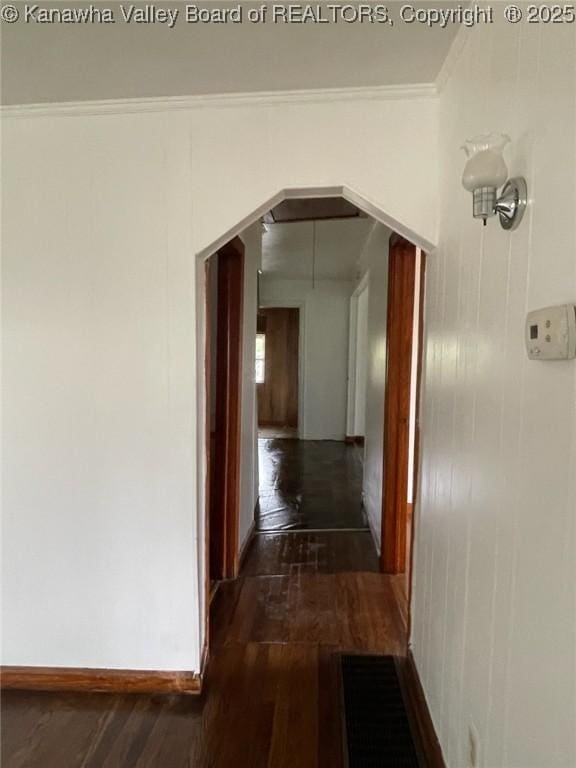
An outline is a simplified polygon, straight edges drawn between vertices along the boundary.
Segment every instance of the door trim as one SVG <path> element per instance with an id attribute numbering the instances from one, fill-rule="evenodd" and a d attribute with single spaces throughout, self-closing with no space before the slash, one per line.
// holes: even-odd
<path id="1" fill-rule="evenodd" d="M 427 253 L 420 249 L 419 280 L 419 292 L 417 298 L 419 304 L 418 325 L 418 348 L 415 399 L 415 416 L 413 482 L 412 502 L 410 560 L 406 565 L 409 569 L 408 578 L 408 607 L 407 636 L 409 640 L 411 633 L 413 568 L 414 562 L 416 520 L 420 473 L 420 438 L 421 434 L 420 423 L 422 385 L 422 372 L 424 351 L 423 347 L 424 341 L 425 282 Z"/>
<path id="2" fill-rule="evenodd" d="M 244 270 L 244 244 L 240 238 L 236 237 L 218 250 L 217 308 L 218 334 L 215 346 L 218 364 L 215 392 L 211 391 L 210 381 L 212 345 L 209 333 L 210 327 L 209 290 L 206 291 L 206 443 L 207 456 L 206 489 L 207 573 L 208 589 L 214 564 L 219 579 L 235 578 L 238 572 L 239 554 L 238 532 L 239 528 L 241 442 L 242 341 Z M 210 417 L 211 401 L 216 397 L 216 437 L 214 451 L 211 450 Z M 217 474 L 213 489 L 211 485 L 213 454 L 223 458 L 214 466 Z M 207 261 L 207 276 L 210 266 Z"/>
<path id="3" fill-rule="evenodd" d="M 385 390 L 382 501 L 381 560 L 382 572 L 393 574 L 404 573 L 409 565 L 406 556 L 407 524 L 407 501 L 411 381 L 415 299 L 416 257 L 416 246 L 398 236 L 393 236 L 390 242 L 388 284 L 386 351 L 387 357 Z"/>

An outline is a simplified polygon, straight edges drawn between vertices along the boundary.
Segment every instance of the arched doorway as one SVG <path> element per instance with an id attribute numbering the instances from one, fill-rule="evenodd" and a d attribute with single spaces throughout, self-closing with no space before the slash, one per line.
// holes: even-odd
<path id="1" fill-rule="evenodd" d="M 399 591 L 404 590 L 406 629 L 407 634 L 409 608 L 409 581 L 410 549 L 407 545 L 411 538 L 412 522 L 413 518 L 409 513 L 406 496 L 399 489 L 404 489 L 408 476 L 408 467 L 405 454 L 409 451 L 408 440 L 399 441 L 399 436 L 405 433 L 400 424 L 395 426 L 398 439 L 393 437 L 394 433 L 391 426 L 394 410 L 390 409 L 387 418 L 388 441 L 384 439 L 386 431 L 383 423 L 381 428 L 382 450 L 379 458 L 381 471 L 380 492 L 380 520 L 381 532 L 375 537 L 381 540 L 380 564 L 383 571 L 393 574 L 403 574 L 407 577 Z M 258 221 L 270 206 L 274 207 L 284 200 L 295 200 L 304 201 L 311 197 L 316 200 L 327 197 L 341 197 L 348 201 L 352 199 L 358 208 L 373 217 L 375 221 L 395 226 L 394 232 L 399 242 L 403 243 L 405 261 L 416 254 L 418 244 L 401 237 L 398 233 L 405 229 L 356 194 L 342 188 L 332 188 L 328 190 L 293 190 L 280 193 L 254 212 L 216 241 L 215 246 L 217 250 L 222 248 L 226 238 L 232 235 L 236 237 Z M 417 390 L 411 391 L 412 371 L 418 370 L 417 359 L 412 360 L 412 347 L 408 348 L 401 340 L 406 336 L 408 324 L 414 334 L 414 309 L 420 306 L 425 281 L 420 281 L 419 296 L 415 295 L 416 271 L 414 267 L 408 276 L 404 275 L 404 292 L 412 290 L 412 301 L 408 304 L 404 303 L 404 322 L 399 324 L 395 333 L 399 333 L 399 342 L 389 350 L 388 355 L 393 354 L 395 348 L 400 351 L 400 360 L 404 361 L 403 372 L 401 376 L 387 383 L 386 388 L 394 388 L 401 401 L 409 401 L 417 396 Z M 227 579 L 238 575 L 238 568 L 248 537 L 243 541 L 240 535 L 240 540 L 233 542 L 231 538 L 233 552 L 229 561 L 231 566 L 226 572 Z M 388 308 L 394 317 L 399 308 L 402 307 L 401 295 L 392 290 L 389 282 L 388 301 Z M 236 510 L 229 513 L 227 519 L 232 520 L 236 517 L 233 529 L 238 530 L 238 504 Z M 247 441 L 238 436 L 238 444 L 242 443 L 244 451 L 252 449 Z M 202 265 L 210 255 L 206 249 L 198 258 Z M 395 410 L 399 419 L 414 418 L 413 410 L 408 417 Z M 391 490 L 387 494 L 383 493 L 383 488 L 388 483 Z M 380 396 L 383 404 L 386 398 L 383 386 Z M 201 273 L 204 290 L 206 286 L 203 269 Z M 234 507 L 234 499 L 229 497 L 232 511 Z M 207 592 L 205 605 L 209 605 L 209 592 Z M 394 468 L 394 464 L 401 466 L 402 472 Z M 205 291 L 200 293 L 205 301 Z M 206 543 L 211 542 L 208 534 Z M 391 376 L 394 371 L 393 366 L 390 370 Z M 395 310 L 392 306 L 397 301 Z M 400 530 L 404 535 L 397 535 Z M 254 327 L 254 335 L 258 328 Z M 397 449 L 401 442 L 401 450 Z M 383 299 L 384 307 L 387 300 Z M 203 309 L 202 302 L 199 310 Z M 243 398 L 237 397 L 238 402 Z M 210 580 L 206 579 L 207 586 Z"/>

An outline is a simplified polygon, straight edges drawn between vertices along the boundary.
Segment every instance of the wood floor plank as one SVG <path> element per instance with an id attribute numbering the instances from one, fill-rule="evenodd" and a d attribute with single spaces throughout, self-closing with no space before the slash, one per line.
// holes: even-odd
<path id="1" fill-rule="evenodd" d="M 284 662 L 281 675 L 278 682 L 278 694 L 275 710 L 268 768 L 316 768 L 318 749 L 318 678 L 317 674 L 319 649 L 317 645 L 305 644 L 290 644 L 283 647 Z"/>
<path id="2" fill-rule="evenodd" d="M 255 768 L 267 768 L 268 758 L 276 696 L 276 681 L 268 692 L 265 683 L 270 684 L 274 671 L 269 669 L 269 654 L 267 645 L 253 643 L 228 645 L 222 648 L 212 663 L 204 715 L 204 747 L 199 764 L 222 768 L 236 764 L 240 758 Z"/>
<path id="3" fill-rule="evenodd" d="M 103 707 L 99 706 L 98 696 L 94 694 L 29 694 L 31 712 L 36 714 L 35 724 L 9 756 L 3 754 L 3 765 L 7 764 L 12 768 L 27 768 L 31 766 L 41 765 L 45 768 L 58 768 L 63 764 L 62 735 L 66 736 L 66 765 L 72 768 L 82 768 L 86 756 L 114 714 L 114 703 L 110 698 Z"/>
<path id="4" fill-rule="evenodd" d="M 318 666 L 319 701 L 318 706 L 318 751 L 317 760 L 318 768 L 344 768 L 344 756 L 342 748 L 343 738 L 342 730 L 343 726 L 342 697 L 340 682 L 340 670 L 337 652 L 337 648 L 323 645 L 319 647 Z"/>
<path id="5" fill-rule="evenodd" d="M 379 572 L 378 560 L 370 531 L 331 531 L 329 532 L 300 532 L 296 534 L 276 533 L 260 534 L 255 537 L 246 558 L 243 570 L 245 576 L 297 575 L 301 573 L 329 573 L 363 571 Z"/>
<path id="6" fill-rule="evenodd" d="M 32 732 L 42 714 L 42 697 L 38 697 L 33 693 L 22 691 L 15 691 L 7 692 L 3 691 L 1 699 L 1 713 L 0 726 L 2 730 L 1 749 L 1 757 L 0 764 L 4 765 L 7 760 L 12 759 L 16 750 L 29 739 Z"/>
<path id="7" fill-rule="evenodd" d="M 363 534 L 302 534 L 261 537 L 269 542 L 248 555 L 246 575 L 221 585 L 211 606 L 211 654 L 202 697 L 55 693 L 7 691 L 2 696 L 2 766 L 6 768 L 244 768 L 343 768 L 338 653 L 346 651 L 404 654 L 406 646 L 405 600 L 397 578 L 373 571 L 368 557 L 365 568 L 345 567 L 361 565 L 368 541 Z M 279 559 L 281 575 L 270 575 L 275 557 Z"/>

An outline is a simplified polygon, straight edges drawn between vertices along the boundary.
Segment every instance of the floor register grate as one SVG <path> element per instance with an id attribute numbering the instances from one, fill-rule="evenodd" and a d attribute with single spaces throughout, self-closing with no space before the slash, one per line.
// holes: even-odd
<path id="1" fill-rule="evenodd" d="M 349 768 L 420 768 L 393 656 L 357 655 L 343 655 L 341 659 L 344 697 L 347 747 Z"/>

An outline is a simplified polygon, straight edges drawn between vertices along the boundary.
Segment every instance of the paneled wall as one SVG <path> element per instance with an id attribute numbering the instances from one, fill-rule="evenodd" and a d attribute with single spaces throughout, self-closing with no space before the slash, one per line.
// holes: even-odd
<path id="1" fill-rule="evenodd" d="M 243 327 L 243 353 L 241 373 L 242 378 L 241 427 L 241 450 L 239 548 L 243 546 L 250 531 L 254 518 L 254 512 L 257 499 L 258 475 L 258 464 L 256 452 L 257 436 L 257 408 L 254 375 L 257 302 L 257 280 L 258 270 L 261 266 L 262 234 L 260 223 L 256 222 L 241 234 L 245 249 L 243 311 L 244 318 Z"/>
<path id="2" fill-rule="evenodd" d="M 368 299 L 366 329 L 367 335 L 367 366 L 365 384 L 365 436 L 363 490 L 365 508 L 377 547 L 379 548 L 381 539 L 383 464 L 384 440 L 384 399 L 386 376 L 386 347 L 389 239 L 391 232 L 383 225 L 375 224 L 359 260 L 361 275 L 368 273 Z"/>
<path id="3" fill-rule="evenodd" d="M 199 670 L 203 645 L 205 552 L 204 507 L 205 478 L 203 266 L 197 256 L 284 188 L 349 185 L 409 230 L 433 241 L 436 230 L 436 102 L 425 88 L 374 96 L 344 98 L 331 94 L 275 99 L 210 100 L 187 106 L 167 103 L 89 105 L 8 110 L 2 125 L 3 453 L 2 597 L 3 663 L 20 665 Z M 242 493 L 247 510 L 254 491 L 253 432 L 244 431 L 243 454 L 253 448 L 243 470 Z M 243 383 L 243 412 L 253 409 L 253 379 Z M 254 273 L 245 287 L 246 313 L 257 289 Z M 253 347 L 246 345 L 245 369 L 253 371 Z M 416 171 L 423 177 L 416 191 L 408 180 Z M 343 153 L 343 134 L 356 136 Z M 244 318 L 254 332 L 254 311 Z M 250 518 L 242 519 L 241 535 L 246 532 Z"/>
<path id="4" fill-rule="evenodd" d="M 501 24 L 463 30 L 464 47 L 441 94 L 441 223 L 439 248 L 428 259 L 422 440 L 423 446 L 421 497 L 418 507 L 412 638 L 414 653 L 448 765 L 454 768 L 469 766 L 469 731 L 478 732 L 479 766 L 490 768 L 572 768 L 576 763 L 576 538 L 576 362 L 529 362 L 524 351 L 523 332 L 526 311 L 538 307 L 576 301 L 576 35 L 573 25 Z M 508 234 L 492 219 L 486 228 L 472 218 L 472 198 L 459 184 L 465 157 L 458 148 L 468 136 L 490 131 L 507 132 L 513 140 L 507 156 L 511 175 L 526 175 L 532 203 L 518 231 Z"/>

